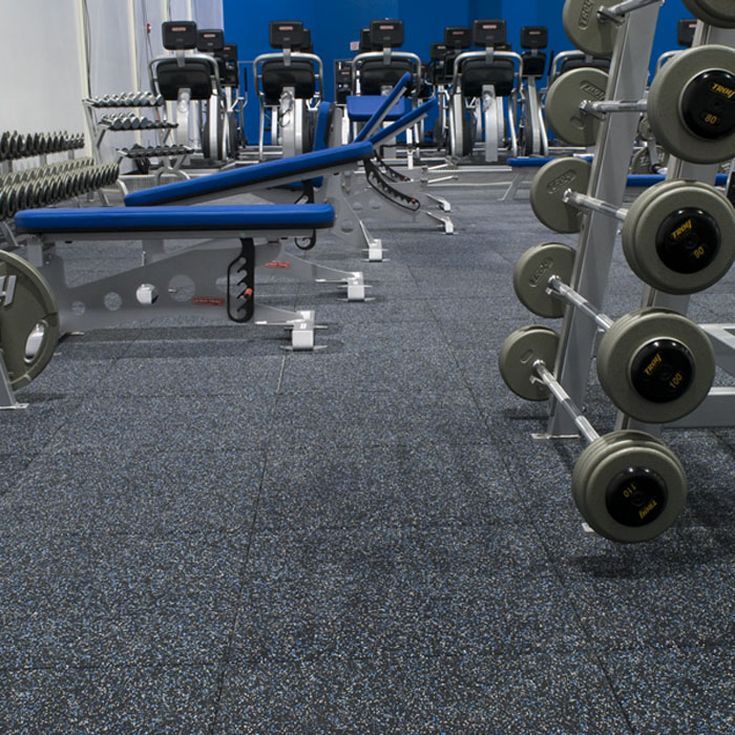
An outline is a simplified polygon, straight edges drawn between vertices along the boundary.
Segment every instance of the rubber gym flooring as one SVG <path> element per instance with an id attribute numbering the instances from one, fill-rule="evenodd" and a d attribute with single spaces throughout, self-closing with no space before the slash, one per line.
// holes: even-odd
<path id="1" fill-rule="evenodd" d="M 498 348 L 511 330 L 536 320 L 517 303 L 510 284 L 513 262 L 526 248 L 551 236 L 533 219 L 528 202 L 494 203 L 492 190 L 451 189 L 458 234 L 450 238 L 428 229 L 375 227 L 390 249 L 390 263 L 370 265 L 340 255 L 337 244 L 320 243 L 313 256 L 342 267 L 364 268 L 377 298 L 369 304 L 340 303 L 328 286 L 293 286 L 276 273 L 259 290 L 268 303 L 317 309 L 325 352 L 286 354 L 279 330 L 190 321 L 102 330 L 64 341 L 46 372 L 21 395 L 32 404 L 28 412 L 0 414 L 0 733 L 374 733 L 715 735 L 735 732 L 735 431 L 670 432 L 666 436 L 689 470 L 689 508 L 674 530 L 651 544 L 623 548 L 584 532 L 568 488 L 578 444 L 536 442 L 529 435 L 543 428 L 544 405 L 524 403 L 507 392 L 496 369 Z M 91 244 L 71 251 L 79 280 L 134 258 L 133 250 Z M 700 322 L 733 320 L 733 277 L 695 299 L 693 314 Z M 618 316 L 636 306 L 642 289 L 616 253 L 610 313 Z M 600 431 L 612 429 L 614 413 L 598 388 L 592 388 L 588 410 Z"/>

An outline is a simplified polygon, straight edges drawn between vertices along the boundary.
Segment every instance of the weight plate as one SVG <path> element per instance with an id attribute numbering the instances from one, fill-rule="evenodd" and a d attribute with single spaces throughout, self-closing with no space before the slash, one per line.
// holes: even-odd
<path id="1" fill-rule="evenodd" d="M 597 57 L 610 57 L 613 51 L 617 29 L 617 25 L 611 21 L 601 21 L 597 13 L 599 8 L 617 4 L 618 0 L 566 0 L 563 11 L 563 23 L 565 31 L 576 47 L 588 54 Z"/>
<path id="2" fill-rule="evenodd" d="M 516 294 L 523 305 L 536 315 L 548 318 L 560 318 L 564 316 L 566 305 L 564 301 L 558 297 L 547 293 L 548 280 L 555 275 L 568 284 L 571 280 L 576 252 L 570 245 L 550 242 L 533 247 L 526 251 L 517 262 L 514 270 L 513 283 Z"/>
<path id="3" fill-rule="evenodd" d="M 6 297 L 0 302 L 0 346 L 13 390 L 20 388 L 29 383 L 42 372 L 53 356 L 60 334 L 58 311 L 54 297 L 44 279 L 35 267 L 15 254 L 0 250 L 0 277 Z M 43 335 L 33 355 L 27 356 L 27 348 L 30 337 L 38 327 L 43 328 Z M 8 302 L 8 294 L 12 294 Z"/>
<path id="4" fill-rule="evenodd" d="M 609 77 L 607 73 L 601 70 L 587 67 L 568 71 L 557 79 L 549 89 L 545 108 L 547 120 L 557 137 L 570 145 L 588 147 L 595 145 L 601 121 L 599 117 L 580 111 L 580 105 L 586 101 L 596 102 L 605 100 Z"/>
<path id="5" fill-rule="evenodd" d="M 682 315 L 663 309 L 647 308 L 633 312 L 617 322 L 604 334 L 599 343 L 597 359 L 598 376 L 602 387 L 619 410 L 637 420 L 652 424 L 661 424 L 675 421 L 687 415 L 697 408 L 707 396 L 714 380 L 715 372 L 714 352 L 708 337 L 698 326 Z"/>
<path id="6" fill-rule="evenodd" d="M 671 188 L 678 186 L 678 180 L 674 181 L 665 181 L 651 187 L 644 189 L 642 193 L 636 198 L 633 204 L 629 209 L 623 224 L 622 231 L 625 231 L 627 226 L 628 235 L 626 237 L 630 238 L 632 243 L 635 226 L 637 220 L 636 211 L 644 211 L 650 201 Z M 635 261 L 638 250 L 635 248 L 629 247 L 626 253 L 629 265 L 637 273 L 636 268 L 641 268 Z M 629 217 L 632 209 L 634 217 Z"/>
<path id="7" fill-rule="evenodd" d="M 684 509 L 687 493 L 686 475 L 681 463 L 672 451 L 651 437 L 635 432 L 619 432 L 609 437 L 601 437 L 582 453 L 594 453 L 594 461 L 577 462 L 572 477 L 572 486 L 575 499 L 585 509 L 584 516 L 588 524 L 598 533 L 614 541 L 622 543 L 637 543 L 652 540 L 670 528 Z"/>
<path id="8" fill-rule="evenodd" d="M 587 193 L 591 174 L 591 165 L 580 158 L 566 157 L 548 163 L 538 171 L 532 182 L 530 199 L 533 210 L 539 220 L 549 228 L 560 233 L 576 233 L 580 231 L 583 212 L 576 207 L 564 203 L 563 198 L 565 191 L 570 190 L 581 193 Z"/>
<path id="9" fill-rule="evenodd" d="M 690 49 L 679 54 L 661 69 L 651 86 L 648 99 L 648 117 L 656 140 L 671 154 L 686 161 L 704 164 L 721 162 L 735 158 L 735 50 L 724 46 L 712 45 Z"/>
<path id="10" fill-rule="evenodd" d="M 505 383 L 515 394 L 526 400 L 537 401 L 547 400 L 549 396 L 548 390 L 544 384 L 533 380 L 535 375 L 534 362 L 542 360 L 549 370 L 553 370 L 559 341 L 559 335 L 551 329 L 541 326 L 530 326 L 514 331 L 505 341 L 499 355 L 499 369 Z"/>
<path id="11" fill-rule="evenodd" d="M 701 291 L 722 279 L 730 269 L 735 259 L 735 211 L 729 201 L 714 187 L 696 181 L 675 181 L 655 186 L 631 206 L 623 228 L 623 249 L 631 267 L 642 280 L 656 289 L 675 294 L 689 294 Z"/>
<path id="12" fill-rule="evenodd" d="M 580 455 L 575 465 L 574 472 L 584 477 L 593 469 L 598 460 L 598 455 L 605 451 L 607 446 L 617 442 L 620 447 L 624 442 L 633 445 L 651 442 L 663 445 L 662 440 L 644 432 L 632 430 L 623 430 L 609 433 L 600 437 L 587 447 Z M 584 491 L 585 485 L 579 486 L 573 485 L 573 498 L 580 513 L 586 518 L 589 513 L 586 503 L 587 498 Z M 580 488 L 583 492 L 577 492 Z"/>
<path id="13" fill-rule="evenodd" d="M 698 18 L 711 25 L 724 28 L 735 28 L 735 7 L 733 7 L 732 0 L 684 0 L 685 6 Z"/>

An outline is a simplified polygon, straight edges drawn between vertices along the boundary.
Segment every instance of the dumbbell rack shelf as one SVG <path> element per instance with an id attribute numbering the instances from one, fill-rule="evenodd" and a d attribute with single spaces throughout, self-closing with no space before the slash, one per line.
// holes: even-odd
<path id="1" fill-rule="evenodd" d="M 160 135 L 156 145 L 146 147 L 136 144 L 128 148 L 117 148 L 117 164 L 126 158 L 134 161 L 153 158 L 159 158 L 160 166 L 155 173 L 155 182 L 159 184 L 164 174 L 168 174 L 181 178 L 188 178 L 181 169 L 186 159 L 193 151 L 185 147 L 169 143 L 169 137 L 172 131 L 178 127 L 178 123 L 167 120 L 165 116 L 165 102 L 161 96 L 150 93 L 130 93 L 109 96 L 88 98 L 83 101 L 88 125 L 94 144 L 97 160 L 101 161 L 103 157 L 101 145 L 108 132 L 159 131 Z M 152 119 L 144 115 L 133 112 L 113 116 L 107 112 L 111 109 L 146 109 L 156 109 L 157 119 Z M 124 195 L 127 193 L 127 188 L 122 178 L 117 181 Z"/>

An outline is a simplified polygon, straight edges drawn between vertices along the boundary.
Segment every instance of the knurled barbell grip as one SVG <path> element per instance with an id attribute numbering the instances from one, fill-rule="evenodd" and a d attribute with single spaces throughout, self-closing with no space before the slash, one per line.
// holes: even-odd
<path id="1" fill-rule="evenodd" d="M 548 281 L 547 291 L 557 295 L 580 310 L 595 321 L 602 331 L 606 331 L 610 329 L 615 322 L 606 315 L 603 314 L 596 308 L 583 296 L 564 282 L 558 275 L 552 275 Z"/>
<path id="2" fill-rule="evenodd" d="M 601 436 L 582 413 L 562 386 L 542 360 L 538 360 L 534 362 L 533 367 L 538 380 L 544 383 L 559 404 L 570 416 L 579 430 L 580 434 L 587 443 L 591 444 Z"/>

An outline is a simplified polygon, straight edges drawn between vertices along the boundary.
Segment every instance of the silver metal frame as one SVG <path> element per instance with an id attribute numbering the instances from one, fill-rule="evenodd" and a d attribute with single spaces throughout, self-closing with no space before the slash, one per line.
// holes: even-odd
<path id="1" fill-rule="evenodd" d="M 491 48 L 484 51 L 467 51 L 458 55 L 455 60 L 453 79 L 450 89 L 451 102 L 449 123 L 450 145 L 450 153 L 455 157 L 461 157 L 464 150 L 464 127 L 456 121 L 462 119 L 467 109 L 473 110 L 478 131 L 484 130 L 484 158 L 487 163 L 498 162 L 500 150 L 506 150 L 514 157 L 518 152 L 518 144 L 516 120 L 516 110 L 523 79 L 523 58 L 515 52 L 497 52 Z M 514 88 L 508 98 L 509 102 L 506 111 L 505 99 L 496 96 L 493 85 L 484 85 L 482 97 L 478 100 L 467 100 L 462 90 L 462 72 L 464 64 L 471 59 L 510 60 L 517 65 Z M 510 140 L 508 146 L 502 145 L 506 140 Z"/>
<path id="2" fill-rule="evenodd" d="M 180 66 L 184 66 L 187 61 L 204 61 L 211 67 L 211 76 L 215 93 L 208 99 L 207 131 L 203 130 L 203 124 L 201 118 L 201 106 L 192 101 L 190 95 L 190 90 L 184 89 L 179 90 L 179 98 L 176 105 L 176 118 L 178 125 L 176 132 L 176 144 L 181 145 L 188 145 L 192 119 L 197 121 L 196 128 L 200 136 L 203 132 L 207 133 L 210 155 L 215 151 L 217 160 L 224 160 L 224 127 L 220 112 L 220 107 L 226 104 L 219 74 L 219 67 L 216 59 L 208 54 L 179 51 L 172 54 L 154 58 L 149 64 L 149 77 L 152 91 L 159 93 L 157 70 L 160 64 L 173 58 L 177 59 Z M 212 114 L 212 108 L 217 109 L 217 115 Z M 197 144 L 201 145 L 201 137 Z M 191 114 L 196 109 L 198 113 Z"/>
<path id="3" fill-rule="evenodd" d="M 648 79 L 648 70 L 661 2 L 638 9 L 624 18 L 617 33 L 606 98 L 616 100 L 637 100 L 642 98 Z M 622 207 L 640 114 L 633 112 L 623 112 L 606 118 L 601 125 L 587 194 L 614 207 Z M 605 213 L 592 210 L 584 218 L 571 285 L 576 291 L 584 295 L 599 309 L 606 292 L 619 221 Z M 567 311 L 561 334 L 559 350 L 554 372 L 561 384 L 577 405 L 584 405 L 598 331 L 596 324 L 570 306 Z M 576 433 L 575 424 L 557 402 L 551 400 L 548 434 L 552 436 L 567 436 Z"/>
<path id="4" fill-rule="evenodd" d="M 688 416 L 669 426 L 680 428 L 697 427 L 719 427 L 735 425 L 735 387 L 718 387 L 711 390 L 709 396 L 699 408 Z M 702 325 L 711 339 L 715 350 L 717 365 L 731 375 L 735 375 L 735 324 Z M 699 165 L 671 157 L 668 165 L 667 180 L 686 179 L 698 180 L 714 185 L 720 164 Z M 700 21 L 697 26 L 693 47 L 714 44 L 735 47 L 735 29 L 725 29 L 707 25 Z M 691 297 L 667 294 L 648 287 L 644 289 L 642 305 L 669 308 L 683 314 L 687 314 Z M 635 421 L 619 413 L 616 424 L 622 428 L 639 428 L 653 434 L 660 434 L 663 427 Z"/>
<path id="5" fill-rule="evenodd" d="M 283 156 L 289 157 L 306 152 L 304 146 L 305 116 L 308 110 L 314 110 L 324 96 L 324 68 L 322 58 L 312 53 L 293 52 L 285 48 L 282 52 L 270 52 L 257 56 L 253 62 L 252 67 L 259 104 L 259 133 L 258 152 L 259 160 L 265 160 L 265 135 L 268 109 L 263 86 L 263 66 L 266 62 L 281 60 L 287 65 L 292 61 L 310 61 L 315 70 L 315 95 L 310 101 L 296 99 L 294 88 L 285 88 L 282 92 L 280 104 L 276 107 L 271 107 L 271 142 L 280 141 L 283 148 Z"/>

